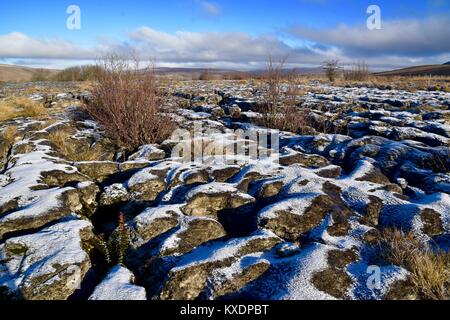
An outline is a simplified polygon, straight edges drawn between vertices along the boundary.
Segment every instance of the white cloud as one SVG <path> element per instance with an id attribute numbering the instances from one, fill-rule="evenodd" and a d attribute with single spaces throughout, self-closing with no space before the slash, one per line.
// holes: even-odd
<path id="1" fill-rule="evenodd" d="M 55 39 L 45 40 L 32 38 L 20 32 L 13 32 L 5 35 L 0 35 L 0 57 L 7 58 L 36 58 L 69 59 L 71 58 L 84 59 L 92 58 L 94 54 L 94 49 L 86 49 L 79 46 L 63 40 Z"/>
<path id="2" fill-rule="evenodd" d="M 142 27 L 130 33 L 124 41 L 109 37 L 98 38 L 95 44 L 88 48 L 59 39 L 37 39 L 18 32 L 0 35 L 0 59 L 28 60 L 30 64 L 53 60 L 78 61 L 82 63 L 96 58 L 107 52 L 125 53 L 132 52 L 145 59 L 153 60 L 159 66 L 229 68 L 240 69 L 260 68 L 264 66 L 269 54 L 275 58 L 287 56 L 292 66 L 318 66 L 326 59 L 335 58 L 346 64 L 363 59 L 374 69 L 387 69 L 412 65 L 442 63 L 450 60 L 450 44 L 449 40 L 450 20 L 435 17 L 421 21 L 410 20 L 385 22 L 381 31 L 371 31 L 364 29 L 345 26 L 340 26 L 334 29 L 314 29 L 299 27 L 292 29 L 288 40 L 284 40 L 274 35 L 260 35 L 254 36 L 241 32 L 199 32 L 179 31 L 172 34 L 146 27 Z M 66 62 L 55 62 L 48 65 L 62 65 Z"/>
<path id="3" fill-rule="evenodd" d="M 234 32 L 207 32 L 203 33 L 182 31 L 178 32 L 173 35 L 155 30 L 147 27 L 143 27 L 129 35 L 134 42 L 134 47 L 138 48 L 138 52 L 144 52 L 160 61 L 171 62 L 215 62 L 219 61 L 230 62 L 242 62 L 246 63 L 256 61 L 265 61 L 270 53 L 275 56 L 293 53 L 295 50 L 287 45 L 276 37 L 268 35 L 252 36 L 244 33 Z"/>
<path id="4" fill-rule="evenodd" d="M 327 29 L 313 29 L 306 27 L 299 26 L 292 29 L 292 34 L 305 39 L 340 48 L 347 56 L 366 57 L 385 55 L 393 55 L 411 57 L 424 57 L 442 54 L 450 52 L 450 16 L 440 16 L 438 17 L 432 17 L 422 20 L 416 20 L 412 19 L 408 20 L 383 21 L 382 26 L 382 30 L 369 30 L 364 27 L 351 27 L 343 25 Z"/>

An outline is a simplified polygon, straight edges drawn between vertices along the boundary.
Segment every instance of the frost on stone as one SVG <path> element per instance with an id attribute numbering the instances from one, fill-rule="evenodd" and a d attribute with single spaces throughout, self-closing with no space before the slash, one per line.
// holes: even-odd
<path id="1" fill-rule="evenodd" d="M 0 247 L 0 286 L 6 287 L 11 291 L 26 299 L 39 300 L 56 300 L 67 299 L 79 288 L 86 274 L 91 268 L 91 264 L 88 254 L 83 248 L 85 244 L 92 240 L 93 236 L 92 229 L 92 224 L 86 221 L 73 219 L 53 225 L 36 233 L 6 240 Z"/>
<path id="2" fill-rule="evenodd" d="M 133 284 L 134 280 L 133 274 L 127 269 L 119 265 L 113 267 L 102 282 L 97 286 L 92 294 L 89 298 L 89 300 L 100 300 L 113 301 L 129 300 L 133 301 L 142 300 L 147 300 L 145 288 Z"/>

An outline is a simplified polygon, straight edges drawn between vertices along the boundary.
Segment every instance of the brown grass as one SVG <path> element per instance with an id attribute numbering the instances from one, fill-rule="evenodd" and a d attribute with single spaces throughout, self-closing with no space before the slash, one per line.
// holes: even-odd
<path id="1" fill-rule="evenodd" d="M 169 116 L 165 104 L 165 96 L 158 87 L 157 81 L 153 70 L 149 68 L 141 69 L 138 60 L 135 59 L 131 65 L 127 59 L 116 56 L 111 56 L 102 61 L 103 72 L 92 86 L 92 98 L 87 104 L 85 109 L 88 114 L 101 125 L 107 135 L 121 146 L 131 150 L 135 149 L 142 144 L 159 143 L 168 138 L 176 126 Z"/>
<path id="2" fill-rule="evenodd" d="M 43 81 L 47 81 L 51 79 L 52 75 L 52 71 L 47 69 L 36 69 L 34 72 L 30 81 L 35 82 Z"/>
<path id="3" fill-rule="evenodd" d="M 48 110 L 41 104 L 33 101 L 25 97 L 14 97 L 0 101 L 0 111 L 1 109 L 0 117 L 0 121 L 4 121 L 22 117 L 29 118 L 27 117 L 35 118 L 43 116 L 48 114 Z"/>
<path id="4" fill-rule="evenodd" d="M 17 135 L 17 127 L 15 126 L 9 126 L 1 132 L 1 139 L 11 144 L 14 142 Z"/>
<path id="5" fill-rule="evenodd" d="M 385 76 L 374 74 L 369 74 L 367 78 L 358 80 L 345 77 L 345 70 L 344 73 L 344 77 L 336 79 L 335 84 L 341 86 L 353 86 L 362 85 L 379 88 L 389 88 L 414 92 L 418 90 L 428 90 L 450 92 L 450 77 L 446 76 L 404 76 Z"/>
<path id="6" fill-rule="evenodd" d="M 37 73 L 43 73 L 37 69 L 25 67 L 13 65 L 8 65 L 0 64 L 0 82 L 20 82 L 31 81 L 33 77 L 38 78 L 34 75 Z M 44 69 L 46 74 L 53 75 L 57 73 L 57 70 Z"/>
<path id="7" fill-rule="evenodd" d="M 15 106 L 13 105 L 8 101 L 3 100 L 1 101 L 0 102 L 0 121 L 4 121 L 14 119 L 17 115 L 17 110 Z"/>
<path id="8" fill-rule="evenodd" d="M 1 132 L 0 133 L 0 155 L 5 154 L 7 153 L 9 149 L 14 143 L 17 136 L 17 127 L 15 126 L 9 126 Z M 0 169 L 1 167 L 1 162 L 0 164 Z"/>
<path id="9" fill-rule="evenodd" d="M 443 252 L 433 252 L 429 246 L 423 244 L 415 238 L 411 232 L 406 234 L 399 230 L 395 229 L 388 229 L 383 231 L 380 242 L 380 246 L 382 255 L 387 262 L 403 267 L 410 272 L 410 280 L 414 287 L 415 292 L 420 298 L 430 300 L 446 300 L 450 298 L 450 254 Z"/>
<path id="10" fill-rule="evenodd" d="M 52 144 L 56 151 L 62 155 L 65 159 L 73 161 L 94 161 L 100 159 L 101 156 L 100 149 L 93 148 L 86 150 L 81 150 L 81 151 L 77 148 L 75 143 L 71 143 L 70 141 L 72 138 L 70 133 L 64 130 L 55 130 L 49 134 L 48 139 Z"/>

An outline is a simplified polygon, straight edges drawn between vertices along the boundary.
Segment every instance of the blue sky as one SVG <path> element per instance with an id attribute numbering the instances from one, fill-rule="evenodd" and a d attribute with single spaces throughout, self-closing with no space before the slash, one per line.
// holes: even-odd
<path id="1" fill-rule="evenodd" d="M 289 60 L 293 65 L 308 66 L 320 64 L 322 60 L 335 57 L 347 63 L 358 60 L 365 60 L 376 68 L 386 68 L 424 63 L 442 63 L 450 59 L 450 0 L 371 1 L 361 0 L 283 0 L 279 1 L 245 0 L 182 0 L 152 1 L 136 0 L 120 1 L 94 0 L 52 1 L 0 0 L 0 63 L 16 63 L 57 67 L 88 62 L 107 51 L 124 52 L 135 51 L 163 66 L 222 67 L 245 69 L 259 67 L 268 54 L 289 56 Z M 381 8 L 382 30 L 369 31 L 366 27 L 367 7 L 374 3 Z M 70 5 L 78 5 L 81 10 L 81 30 L 68 30 L 66 26 L 66 8 Z"/>

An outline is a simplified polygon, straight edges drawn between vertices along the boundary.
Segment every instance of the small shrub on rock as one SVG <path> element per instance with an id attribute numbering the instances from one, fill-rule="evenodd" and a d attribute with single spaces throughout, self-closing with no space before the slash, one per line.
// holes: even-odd
<path id="1" fill-rule="evenodd" d="M 118 145 L 132 151 L 141 145 L 159 143 L 167 139 L 177 126 L 170 116 L 170 112 L 165 105 L 165 98 L 158 85 L 157 80 L 152 69 L 148 68 L 141 69 L 138 60 L 131 61 L 115 56 L 103 59 L 102 66 L 103 71 L 99 76 L 92 89 L 92 98 L 86 103 L 85 111 L 104 129 L 107 136 L 116 141 Z"/>

